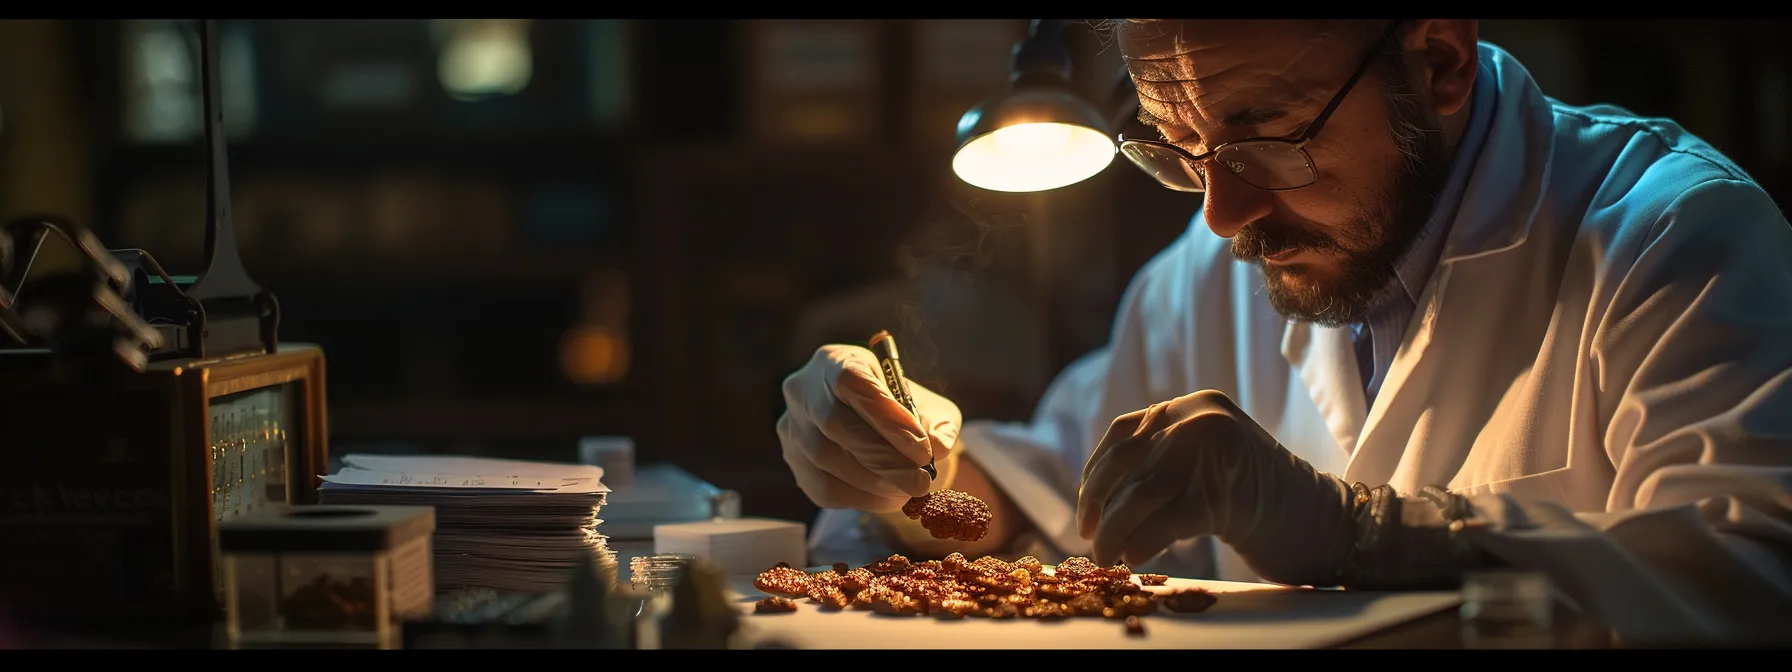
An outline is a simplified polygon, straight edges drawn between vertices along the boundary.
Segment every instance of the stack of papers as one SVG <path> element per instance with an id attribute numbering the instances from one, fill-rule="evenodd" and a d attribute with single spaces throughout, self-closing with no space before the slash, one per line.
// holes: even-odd
<path id="1" fill-rule="evenodd" d="M 610 490 L 602 482 L 603 469 L 595 466 L 456 456 L 392 456 L 353 454 L 342 457 L 342 469 L 325 477 L 319 492 L 320 505 L 423 505 L 435 507 L 434 575 L 438 594 L 471 588 L 547 595 L 565 587 L 584 554 L 593 555 L 611 583 L 615 580 L 616 560 L 604 534 L 599 533 L 599 513 Z"/>

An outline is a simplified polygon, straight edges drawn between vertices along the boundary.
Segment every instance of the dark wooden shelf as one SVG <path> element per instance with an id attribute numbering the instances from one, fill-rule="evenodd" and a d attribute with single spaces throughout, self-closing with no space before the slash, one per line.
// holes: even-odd
<path id="1" fill-rule="evenodd" d="M 380 134 L 358 132 L 339 141 L 331 141 L 328 134 L 289 138 L 267 137 L 231 143 L 228 160 L 233 177 L 250 178 L 259 173 L 303 171 L 339 173 L 348 176 L 396 166 L 421 166 L 447 171 L 485 171 L 506 174 L 571 171 L 583 174 L 622 174 L 628 153 L 624 142 L 612 133 L 514 133 L 501 138 L 459 137 L 449 142 L 439 133 L 398 131 Z M 100 150 L 99 163 L 126 175 L 204 169 L 205 156 L 203 144 L 196 141 L 176 144 L 113 144 Z"/>
<path id="2" fill-rule="evenodd" d="M 408 263 L 384 257 L 336 256 L 306 259 L 260 257 L 246 261 L 251 275 L 258 283 L 272 288 L 289 287 L 295 289 L 345 289 L 365 287 L 386 291 L 413 288 L 442 288 L 535 289 L 548 286 L 572 287 L 586 272 L 603 268 L 627 268 L 624 250 L 608 253 L 546 249 L 513 250 L 490 255 L 461 259 L 447 258 Z"/>
<path id="3" fill-rule="evenodd" d="M 783 148 L 746 144 L 729 144 L 708 146 L 670 146 L 638 154 L 638 165 L 650 175 L 658 176 L 681 173 L 709 177 L 738 177 L 764 179 L 772 175 L 815 173 L 851 178 L 851 174 L 841 172 L 857 169 L 867 169 L 880 172 L 903 171 L 937 172 L 943 179 L 950 176 L 951 152 L 949 148 L 895 144 L 888 146 L 867 145 L 844 147 Z"/>

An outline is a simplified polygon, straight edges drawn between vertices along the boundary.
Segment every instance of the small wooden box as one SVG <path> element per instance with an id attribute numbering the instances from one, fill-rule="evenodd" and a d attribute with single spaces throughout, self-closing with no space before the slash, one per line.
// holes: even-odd
<path id="1" fill-rule="evenodd" d="M 280 506 L 222 522 L 219 535 L 226 589 L 227 633 L 231 648 L 247 648 L 304 646 L 401 648 L 404 621 L 428 619 L 434 612 L 433 550 L 434 508 L 426 506 Z"/>
<path id="2" fill-rule="evenodd" d="M 276 353 L 201 360 L 187 359 L 152 362 L 146 371 L 74 386 L 52 379 L 42 351 L 0 351 L 0 447 L 10 460 L 0 480 L 0 609 L 23 618 L 220 618 L 223 595 L 215 532 L 219 521 L 279 505 L 314 503 L 326 462 L 325 369 L 321 348 L 306 344 L 283 344 Z"/>

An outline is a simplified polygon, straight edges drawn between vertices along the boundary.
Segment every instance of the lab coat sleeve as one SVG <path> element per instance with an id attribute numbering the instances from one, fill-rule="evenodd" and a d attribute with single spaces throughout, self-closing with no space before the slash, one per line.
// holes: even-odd
<path id="1" fill-rule="evenodd" d="M 1754 184 L 1719 178 L 1685 191 L 1666 206 L 1653 226 L 1612 242 L 1614 267 L 1634 259 L 1626 269 L 1612 274 L 1603 311 L 1590 315 L 1593 332 L 1585 361 L 1606 451 L 1616 474 L 1605 512 L 1570 512 L 1557 505 L 1496 494 L 1471 497 L 1478 520 L 1466 532 L 1487 551 L 1509 563 L 1546 571 L 1564 596 L 1629 641 L 1755 641 L 1792 635 L 1792 302 L 1792 228 L 1769 197 Z"/>
<path id="2" fill-rule="evenodd" d="M 1020 509 L 1043 540 L 1065 556 L 1090 555 L 1093 543 L 1078 536 L 1075 526 L 1075 504 L 1083 466 L 1115 417 L 1182 394 L 1174 391 L 1173 372 L 1182 370 L 1174 343 L 1178 343 L 1193 281 L 1187 233 L 1141 268 L 1122 297 L 1107 344 L 1071 363 L 1052 381 L 1029 423 L 967 422 L 960 436 L 965 458 L 973 460 Z"/>

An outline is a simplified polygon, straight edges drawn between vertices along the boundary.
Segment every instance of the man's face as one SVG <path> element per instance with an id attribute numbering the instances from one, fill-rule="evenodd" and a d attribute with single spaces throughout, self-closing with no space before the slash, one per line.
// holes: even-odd
<path id="1" fill-rule="evenodd" d="M 1318 182 L 1304 188 L 1275 192 L 1258 189 L 1207 162 L 1204 217 L 1215 233 L 1231 239 L 1234 256 L 1262 267 L 1271 304 L 1286 317 L 1331 326 L 1359 322 L 1382 291 L 1399 291 L 1392 265 L 1418 235 L 1447 176 L 1449 156 L 1425 90 L 1391 80 L 1380 65 L 1369 68 L 1306 148 L 1318 173 Z M 1139 93 L 1142 120 L 1156 127 L 1166 140 L 1198 156 L 1223 143 L 1246 138 L 1297 136 L 1320 114 L 1374 45 L 1356 35 L 1323 32 L 1304 21 L 1166 20 L 1121 25 L 1118 42 Z"/>

